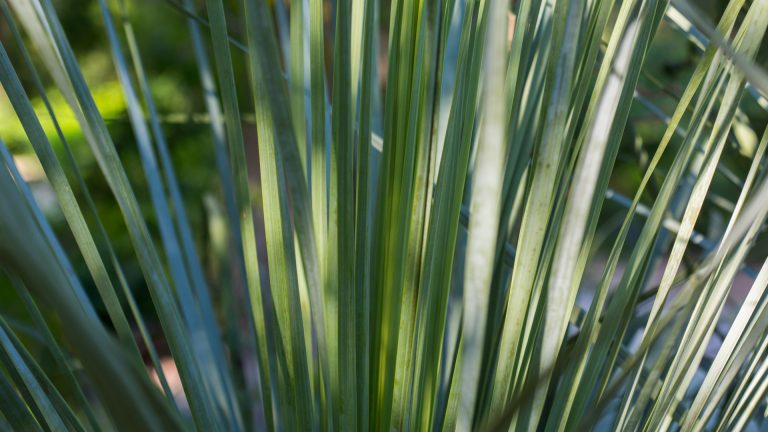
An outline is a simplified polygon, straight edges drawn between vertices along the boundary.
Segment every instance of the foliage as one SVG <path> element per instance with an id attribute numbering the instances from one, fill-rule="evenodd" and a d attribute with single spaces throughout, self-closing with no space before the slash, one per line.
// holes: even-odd
<path id="1" fill-rule="evenodd" d="M 24 312 L 0 315 L 0 427 L 11 430 L 299 430 L 736 430 L 758 427 L 768 382 L 768 259 L 757 244 L 768 212 L 764 157 L 768 138 L 747 113 L 767 107 L 768 78 L 757 61 L 768 22 L 768 0 L 730 0 L 714 25 L 686 0 L 464 0 L 379 2 L 375 0 L 205 1 L 203 10 L 191 0 L 164 0 L 163 12 L 188 24 L 182 55 L 193 59 L 205 114 L 198 116 L 197 143 L 181 162 L 163 108 L 188 102 L 187 84 L 169 92 L 150 79 L 135 24 L 150 6 L 139 2 L 97 0 L 96 5 L 119 84 L 88 82 L 52 0 L 0 0 L 0 10 L 10 36 L 0 44 L 0 81 L 15 119 L 3 121 L 6 139 L 30 142 L 69 230 L 55 233 L 5 145 L 0 145 L 0 263 Z M 698 50 L 673 105 L 659 107 L 641 91 L 659 80 L 650 72 L 665 48 L 658 40 L 673 30 Z M 216 171 L 219 193 L 205 197 L 206 226 L 189 210 L 188 184 L 196 182 L 186 163 Z M 655 146 L 631 144 L 639 109 L 661 123 Z M 114 231 L 102 198 L 93 199 L 102 182 L 109 188 L 108 208 L 119 211 L 121 232 Z M 184 393 L 175 390 L 161 345 L 167 345 Z M 142 179 L 132 169 L 125 142 L 133 143 Z M 125 113 L 132 133 L 116 132 L 115 117 Z M 143 307 L 135 279 L 145 286 L 153 307 Z M 88 174 L 87 158 L 93 157 L 100 176 Z"/>

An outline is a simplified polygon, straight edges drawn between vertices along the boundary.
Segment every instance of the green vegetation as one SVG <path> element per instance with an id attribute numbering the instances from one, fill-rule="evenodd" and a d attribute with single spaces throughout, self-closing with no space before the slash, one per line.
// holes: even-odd
<path id="1" fill-rule="evenodd" d="M 0 115 L 0 430 L 305 430 L 726 431 L 763 429 L 768 373 L 768 265 L 763 229 L 768 213 L 766 168 L 768 79 L 761 62 L 768 19 L 768 0 L 696 3 L 685 0 L 334 0 L 241 1 L 145 0 L 0 0 L 0 84 L 4 92 Z"/>

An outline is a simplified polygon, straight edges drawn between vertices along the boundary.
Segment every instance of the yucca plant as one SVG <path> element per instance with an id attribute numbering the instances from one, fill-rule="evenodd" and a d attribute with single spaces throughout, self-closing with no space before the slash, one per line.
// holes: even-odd
<path id="1" fill-rule="evenodd" d="M 402 0 L 178 1 L 97 1 L 144 179 L 129 175 L 108 118 L 82 71 L 53 0 L 0 0 L 4 32 L 0 47 L 0 84 L 46 176 L 68 230 L 55 233 L 5 145 L 0 145 L 0 264 L 24 319 L 4 308 L 0 320 L 0 428 L 10 430 L 508 430 L 525 431 L 634 430 L 759 430 L 768 386 L 768 261 L 758 243 L 768 211 L 768 183 L 764 158 L 768 133 L 757 139 L 768 79 L 756 60 L 768 25 L 768 0 L 729 0 L 716 25 L 686 0 Z M 190 221 L 189 197 L 175 171 L 171 142 L 134 29 L 136 11 L 148 9 L 188 28 L 188 40 L 177 49 L 194 58 L 207 131 L 198 155 L 213 154 L 219 193 L 206 199 L 212 234 L 203 243 L 202 223 Z M 657 80 L 645 65 L 666 52 L 656 39 L 662 28 L 688 39 L 700 51 L 673 104 L 659 105 L 641 90 Z M 84 155 L 95 160 L 126 229 L 110 233 L 83 171 Z M 640 110 L 662 125 L 655 143 L 632 146 L 633 114 Z M 137 285 L 146 286 L 153 308 L 141 308 Z M 130 240 L 131 256 L 115 251 L 123 236 Z M 138 263 L 140 283 L 125 273 Z M 152 335 L 149 322 L 157 321 L 162 335 Z M 179 387 L 168 375 L 178 369 Z M 62 248 L 62 235 L 76 247 Z M 167 344 L 168 360 L 157 348 Z"/>

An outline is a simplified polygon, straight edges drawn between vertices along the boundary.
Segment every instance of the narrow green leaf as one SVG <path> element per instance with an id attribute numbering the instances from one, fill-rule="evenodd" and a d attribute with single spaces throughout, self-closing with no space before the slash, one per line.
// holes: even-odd
<path id="1" fill-rule="evenodd" d="M 266 317 L 271 316 L 266 313 L 261 290 L 253 214 L 252 210 L 245 150 L 241 127 L 241 121 L 237 98 L 229 41 L 223 4 L 216 0 L 207 0 L 206 3 L 213 44 L 214 60 L 221 94 L 229 151 L 230 162 L 233 172 L 240 225 L 242 247 L 245 264 L 247 284 L 251 303 L 251 312 L 256 333 L 262 398 L 268 429 L 274 431 L 276 424 L 273 415 L 273 404 L 271 386 L 277 366 L 274 359 L 274 351 L 270 333 L 266 329 Z"/>
<path id="2" fill-rule="evenodd" d="M 251 78 L 258 115 L 264 116 L 260 132 L 260 151 L 263 145 L 262 163 L 270 163 L 270 181 L 276 181 L 277 185 L 271 193 L 276 193 L 280 203 L 274 202 L 270 207 L 276 211 L 287 211 L 286 195 L 291 197 L 291 208 L 310 300 L 312 320 L 315 333 L 325 402 L 324 410 L 326 417 L 320 419 L 326 427 L 333 428 L 332 416 L 328 415 L 332 410 L 330 362 L 328 356 L 332 349 L 325 334 L 326 329 L 322 299 L 321 268 L 312 217 L 308 187 L 302 172 L 300 153 L 291 124 L 290 106 L 286 102 L 287 91 L 282 74 L 278 68 L 278 53 L 271 20 L 263 2 L 248 0 L 244 3 L 246 7 L 246 17 L 249 23 L 249 46 L 253 48 L 249 57 L 251 64 Z M 284 228 L 274 234 L 283 236 L 283 247 L 289 250 L 293 247 L 287 234 L 290 230 Z M 295 322 L 300 316 L 298 306 L 294 306 L 292 316 Z M 295 292 L 289 292 L 291 302 L 298 303 L 298 296 Z M 292 331 L 301 340 L 300 326 Z M 287 266 L 285 272 L 292 272 L 296 267 Z M 286 221 L 288 213 L 281 213 Z M 293 259 L 292 255 L 288 254 L 285 259 Z M 296 345 L 301 341 L 293 340 Z M 275 228 L 279 220 L 275 219 Z M 288 273 L 289 278 L 296 277 Z M 302 387 L 305 383 L 296 383 Z M 278 190 L 285 190 L 279 195 Z"/>

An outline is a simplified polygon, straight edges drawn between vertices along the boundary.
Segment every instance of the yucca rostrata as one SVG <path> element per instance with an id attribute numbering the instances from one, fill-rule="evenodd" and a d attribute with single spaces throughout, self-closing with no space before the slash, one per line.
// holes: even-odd
<path id="1" fill-rule="evenodd" d="M 468 430 L 758 430 L 768 382 L 768 271 L 763 250 L 755 249 L 768 211 L 768 188 L 763 160 L 768 134 L 758 140 L 743 105 L 767 106 L 768 78 L 755 60 L 768 25 L 768 0 L 731 0 L 714 26 L 685 0 L 391 0 L 204 1 L 97 1 L 152 204 L 151 228 L 51 0 L 0 0 L 6 34 L 0 48 L 0 83 L 46 175 L 80 255 L 67 257 L 3 144 L 0 171 L 0 265 L 28 311 L 29 323 L 65 384 L 52 380 L 31 352 L 18 324 L 0 318 L 0 427 L 16 430 Z M 206 273 L 176 171 L 169 141 L 143 62 L 131 12 L 143 7 L 168 14 L 169 25 L 187 26 L 197 72 L 228 226 L 226 263 L 218 273 Z M 71 147 L 87 145 L 114 197 L 183 388 L 183 399 L 174 394 L 134 294 Z M 666 53 L 654 40 L 660 27 L 673 28 L 700 50 L 673 113 L 667 114 L 641 93 L 646 60 Z M 638 160 L 622 143 L 635 106 L 664 121 L 664 130 L 647 161 Z M 61 130 L 49 92 L 62 96 L 82 135 L 74 140 Z M 624 154 L 639 177 L 622 195 L 611 186 L 628 172 L 616 163 Z M 88 297 L 69 260 L 82 260 L 98 296 Z M 235 325 L 235 343 L 222 337 L 223 317 L 249 325 Z M 732 169 L 723 161 L 736 145 L 743 169 Z M 745 296 L 732 295 L 740 272 L 749 280 Z M 717 182 L 730 182 L 731 197 L 712 190 Z M 106 323 L 95 314 L 94 302 L 104 304 Z M 156 371 L 160 389 L 153 388 L 147 369 Z M 257 380 L 240 370 L 257 364 Z M 245 156 L 258 153 L 258 170 Z M 245 138 L 255 119 L 256 139 Z"/>

